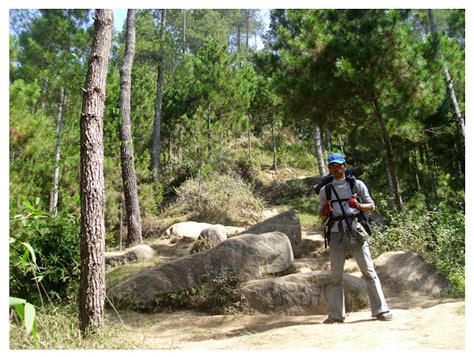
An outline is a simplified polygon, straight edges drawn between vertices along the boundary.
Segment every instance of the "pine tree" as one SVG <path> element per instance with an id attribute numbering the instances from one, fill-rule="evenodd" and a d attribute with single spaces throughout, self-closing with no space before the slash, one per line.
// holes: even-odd
<path id="1" fill-rule="evenodd" d="M 134 162 L 134 155 L 130 114 L 131 77 L 135 47 L 135 10 L 128 10 L 126 22 L 126 35 L 125 54 L 120 72 L 121 74 L 121 88 L 120 103 L 122 122 L 119 127 L 121 162 L 123 186 L 127 226 L 127 235 L 126 246 L 130 247 L 141 243 L 142 239 L 141 219 L 138 195 L 136 174 Z"/>
<path id="2" fill-rule="evenodd" d="M 158 181 L 160 174 L 160 156 L 161 134 L 162 109 L 163 93 L 163 86 L 165 65 L 164 58 L 164 49 L 161 49 L 161 53 L 158 57 L 156 95 L 156 105 L 153 131 L 152 154 L 152 163 L 151 168 L 153 172 L 154 181 Z M 166 9 L 161 9 L 160 40 L 164 45 L 166 29 Z"/>
<path id="3" fill-rule="evenodd" d="M 81 118 L 81 224 L 80 228 L 81 246 L 81 272 L 79 298 L 79 312 L 81 331 L 87 334 L 104 325 L 105 274 L 105 262 L 104 258 L 105 244 L 104 203 L 103 150 L 103 118 L 106 81 L 113 26 L 113 10 L 100 10 L 96 11 L 94 30 L 94 35 L 85 87 Z"/>

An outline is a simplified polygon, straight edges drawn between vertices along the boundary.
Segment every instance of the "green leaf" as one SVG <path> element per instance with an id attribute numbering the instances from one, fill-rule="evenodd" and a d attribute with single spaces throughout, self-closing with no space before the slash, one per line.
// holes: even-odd
<path id="1" fill-rule="evenodd" d="M 36 319 L 34 319 L 32 332 L 33 334 L 33 339 L 35 344 L 35 348 L 38 340 L 37 333 L 37 323 Z"/>
<path id="2" fill-rule="evenodd" d="M 28 250 L 30 252 L 33 263 L 36 265 L 36 258 L 34 250 L 30 244 L 26 242 L 22 242 L 21 244 L 25 246 Z"/>
<path id="3" fill-rule="evenodd" d="M 27 269 L 26 268 L 26 267 L 30 253 L 30 252 L 27 248 L 24 252 L 23 257 L 22 255 L 21 265 L 23 270 Z"/>
<path id="4" fill-rule="evenodd" d="M 24 319 L 24 306 L 26 305 L 22 304 L 20 304 L 15 306 L 15 310 L 21 321 L 22 320 Z M 25 302 L 26 304 L 26 301 Z"/>
<path id="5" fill-rule="evenodd" d="M 29 333 L 33 330 L 36 314 L 35 307 L 31 304 L 26 302 L 25 306 L 25 310 L 24 319 L 25 327 L 28 333 Z"/>
<path id="6" fill-rule="evenodd" d="M 21 298 L 13 297 L 9 297 L 9 306 L 12 307 L 19 305 L 22 305 L 26 303 L 26 300 Z"/>
<path id="7" fill-rule="evenodd" d="M 35 212 L 36 210 L 36 208 L 26 199 L 25 198 L 22 202 L 25 207 L 31 212 Z"/>

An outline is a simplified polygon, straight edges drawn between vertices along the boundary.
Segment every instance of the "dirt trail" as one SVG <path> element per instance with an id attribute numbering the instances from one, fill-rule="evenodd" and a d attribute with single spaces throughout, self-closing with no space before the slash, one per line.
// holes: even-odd
<path id="1" fill-rule="evenodd" d="M 443 301 L 421 299 L 411 306 L 404 302 L 390 300 L 394 317 L 394 321 L 384 322 L 371 319 L 369 310 L 353 312 L 346 317 L 346 323 L 338 325 L 325 325 L 321 323 L 326 317 L 321 315 L 305 316 L 287 316 L 265 315 L 254 316 L 240 315 L 225 315 L 207 316 L 189 312 L 145 315 L 129 312 L 121 317 L 125 323 L 124 333 L 132 335 L 147 349 L 362 349 L 464 349 L 465 337 L 464 301 L 454 300 Z"/>
<path id="2" fill-rule="evenodd" d="M 371 318 L 369 309 L 348 313 L 345 324 L 327 325 L 321 323 L 327 317 L 320 315 L 296 316 L 270 315 L 221 315 L 209 316 L 193 312 L 186 312 L 143 314 L 127 311 L 120 312 L 124 325 L 123 332 L 140 342 L 143 349 L 250 349 L 254 350 L 295 349 L 465 349 L 465 301 L 452 299 L 433 299 L 421 296 L 409 298 L 393 298 L 387 299 L 395 320 L 387 322 L 378 321 Z M 303 232 L 303 243 L 309 251 L 320 249 L 322 237 L 316 232 Z M 319 256 L 316 262 L 317 255 L 306 254 L 303 258 L 296 260 L 312 269 L 324 264 L 324 257 Z M 118 321 L 117 317 L 111 316 L 112 320 Z"/>

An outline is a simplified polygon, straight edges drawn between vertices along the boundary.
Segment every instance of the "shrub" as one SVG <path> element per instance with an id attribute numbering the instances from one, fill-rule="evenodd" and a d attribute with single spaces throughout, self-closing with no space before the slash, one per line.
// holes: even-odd
<path id="1" fill-rule="evenodd" d="M 259 219 L 263 210 L 263 202 L 258 198 L 254 197 L 251 187 L 241 179 L 233 175 L 226 174 L 222 175 L 211 175 L 205 178 L 197 179 L 188 179 L 177 191 L 177 199 L 175 205 L 171 210 L 176 214 L 188 215 L 190 219 L 201 220 L 211 223 L 232 224 L 244 223 L 246 224 L 255 222 Z"/>
<path id="2" fill-rule="evenodd" d="M 205 280 L 203 284 L 199 286 L 185 289 L 176 292 L 157 294 L 155 301 L 156 305 L 154 310 L 159 311 L 181 309 L 193 309 L 199 311 L 203 311 L 217 314 L 228 313 L 232 313 L 244 309 L 242 303 L 244 298 L 238 291 L 238 287 L 243 281 L 236 275 L 232 271 L 212 279 Z"/>
<path id="3" fill-rule="evenodd" d="M 465 235 L 464 208 L 458 204 L 442 202 L 430 212 L 419 205 L 408 211 L 404 215 L 386 210 L 385 214 L 389 222 L 385 225 L 373 225 L 374 234 L 370 240 L 374 257 L 389 251 L 410 249 L 421 255 L 433 266 L 448 278 L 453 284 L 456 290 L 452 295 L 463 295 L 465 290 Z"/>
<path id="4" fill-rule="evenodd" d="M 11 220 L 10 233 L 11 238 L 10 245 L 10 295 L 28 299 L 34 303 L 40 298 L 40 294 L 46 292 L 49 297 L 65 298 L 77 292 L 71 290 L 79 280 L 80 266 L 79 215 L 64 213 L 53 216 L 36 208 L 40 204 L 34 205 L 24 200 L 25 212 L 14 216 Z M 25 244 L 31 246 L 37 262 L 31 262 L 31 253 L 25 251 Z M 38 286 L 41 286 L 43 291 L 38 291 Z"/>

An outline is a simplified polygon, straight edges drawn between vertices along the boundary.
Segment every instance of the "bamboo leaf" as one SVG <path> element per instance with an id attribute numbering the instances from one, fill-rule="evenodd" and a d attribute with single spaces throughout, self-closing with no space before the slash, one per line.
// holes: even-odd
<path id="1" fill-rule="evenodd" d="M 33 324 L 33 327 L 32 331 L 34 343 L 35 343 L 35 348 L 37 345 L 38 338 L 37 335 L 37 321 L 35 317 Z"/>
<path id="2" fill-rule="evenodd" d="M 24 306 L 25 306 L 24 304 L 20 304 L 15 306 L 15 310 L 17 314 L 21 321 L 22 320 L 23 322 L 24 318 Z"/>
<path id="3" fill-rule="evenodd" d="M 26 300 L 21 298 L 13 297 L 9 297 L 9 305 L 10 307 L 14 307 L 18 305 L 22 305 L 26 303 Z"/>
<path id="4" fill-rule="evenodd" d="M 27 248 L 31 255 L 31 258 L 34 264 L 36 265 L 36 256 L 34 250 L 30 244 L 26 242 L 22 242 L 22 246 L 23 245 Z"/>
<path id="5" fill-rule="evenodd" d="M 21 264 L 22 269 L 25 270 L 27 265 L 28 259 L 30 255 L 30 251 L 27 249 L 26 248 L 22 257 Z"/>
<path id="6" fill-rule="evenodd" d="M 32 304 L 28 303 L 25 303 L 24 308 L 25 306 L 24 315 L 24 321 L 25 327 L 28 333 L 32 332 L 34 325 L 36 314 L 35 308 Z"/>

